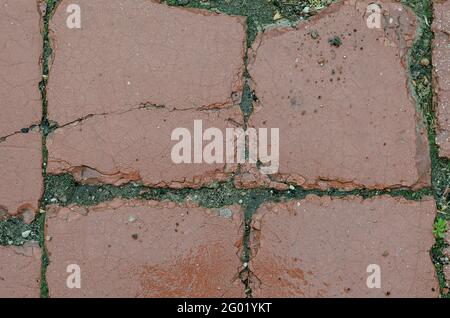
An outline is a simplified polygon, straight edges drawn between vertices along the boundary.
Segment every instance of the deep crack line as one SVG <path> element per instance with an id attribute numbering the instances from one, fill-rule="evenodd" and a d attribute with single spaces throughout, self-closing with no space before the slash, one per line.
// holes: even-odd
<path id="1" fill-rule="evenodd" d="M 46 90 L 49 76 L 49 64 L 53 51 L 49 34 L 49 22 L 60 0 L 38 0 L 38 4 L 41 14 L 43 43 L 41 60 L 42 72 L 42 80 L 39 84 L 42 102 L 42 117 L 40 125 L 42 140 L 42 175 L 44 179 L 44 188 L 46 188 L 48 153 L 46 144 L 46 140 L 50 127 L 47 115 L 47 107 L 48 103 Z M 48 298 L 49 293 L 46 275 L 47 267 L 49 264 L 49 258 L 45 243 L 46 242 L 45 231 L 46 214 L 45 211 L 46 206 L 45 199 L 45 191 L 42 198 L 40 201 L 40 214 L 37 222 L 39 230 L 39 244 L 42 252 L 41 261 L 41 284 L 40 293 L 41 298 Z"/>

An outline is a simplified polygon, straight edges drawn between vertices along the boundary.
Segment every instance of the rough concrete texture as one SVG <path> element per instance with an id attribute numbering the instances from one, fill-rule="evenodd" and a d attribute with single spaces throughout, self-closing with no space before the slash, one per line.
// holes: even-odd
<path id="1" fill-rule="evenodd" d="M 273 29 L 259 36 L 249 53 L 249 72 L 252 79 L 252 86 L 259 100 L 250 121 L 252 127 L 280 128 L 280 164 L 279 175 L 271 177 L 272 181 L 288 181 L 308 188 L 315 187 L 324 188 L 330 186 L 348 189 L 358 187 L 374 188 L 403 187 L 419 188 L 430 184 L 430 162 L 425 131 L 420 127 L 415 105 L 408 88 L 408 76 L 405 65 L 408 49 L 413 43 L 416 27 L 415 15 L 409 9 L 394 1 L 377 1 L 382 7 L 381 29 L 371 29 L 366 25 L 368 1 L 343 1 L 329 7 L 308 21 L 299 23 L 295 29 Z"/>
<path id="2" fill-rule="evenodd" d="M 90 114 L 100 114 L 128 110 L 144 104 L 164 105 L 170 109 L 178 109 L 221 108 L 237 104 L 241 96 L 244 65 L 243 59 L 246 35 L 244 18 L 215 14 L 204 11 L 170 7 L 147 0 L 81 0 L 77 1 L 81 11 L 81 29 L 69 29 L 65 23 L 69 15 L 66 11 L 71 2 L 63 0 L 57 9 L 50 26 L 54 45 L 56 49 L 48 84 L 49 118 L 62 125 Z"/>
<path id="3" fill-rule="evenodd" d="M 239 208 L 235 207 L 219 210 L 209 210 L 189 205 L 179 206 L 174 203 L 140 202 L 126 202 L 117 200 L 110 203 L 88 209 L 74 206 L 67 208 L 51 208 L 48 213 L 47 226 L 47 235 L 51 238 L 47 245 L 51 261 L 47 271 L 47 278 L 51 297 L 243 297 L 243 286 L 238 276 L 242 266 L 240 259 L 242 214 Z M 69 289 L 65 283 L 69 275 L 66 271 L 69 264 L 77 264 L 81 271 L 81 289 Z"/>
<path id="4" fill-rule="evenodd" d="M 36 212 L 39 205 L 39 201 L 43 191 L 41 137 L 39 133 L 33 132 L 26 134 L 16 134 L 9 137 L 4 141 L 0 141 L 0 170 L 2 173 L 2 180 L 0 183 L 0 219 L 5 215 L 12 215 L 27 214 Z"/>
<path id="5" fill-rule="evenodd" d="M 82 29 L 70 29 L 66 27 L 66 8 L 69 3 L 65 0 L 59 6 L 51 24 L 55 40 L 55 56 L 51 71 L 48 89 L 49 107 L 49 117 L 62 125 L 48 139 L 49 158 L 48 173 L 71 172 L 83 181 L 99 181 L 118 185 L 130 181 L 141 181 L 147 185 L 162 187 L 198 187 L 212 182 L 225 180 L 236 167 L 222 164 L 175 164 L 171 156 L 171 149 L 178 141 L 171 141 L 172 131 L 176 128 L 187 128 L 193 136 L 194 120 L 202 120 L 204 128 L 213 127 L 221 129 L 242 126 L 243 121 L 239 106 L 242 92 L 242 76 L 244 64 L 245 31 L 244 18 L 215 14 L 203 11 L 172 8 L 146 0 L 132 1 L 79 1 L 82 17 Z"/>
<path id="6" fill-rule="evenodd" d="M 0 130 L 0 137 L 5 137 L 39 122 L 41 117 L 41 105 L 39 87 L 39 82 L 41 81 L 40 56 L 42 45 L 42 38 L 40 34 L 40 17 L 36 0 L 0 0 L 0 27 L 2 31 L 0 35 L 0 97 L 1 103 Z"/>
<path id="7" fill-rule="evenodd" d="M 434 4 L 434 18 L 432 28 L 435 33 L 433 55 L 433 65 L 435 89 L 435 95 L 437 115 L 437 134 L 436 141 L 440 148 L 440 155 L 444 157 L 450 158 L 450 1 L 436 1 Z"/>
<path id="8" fill-rule="evenodd" d="M 76 123 L 57 130 L 47 138 L 47 146 L 49 151 L 48 172 L 55 174 L 66 172 L 72 173 L 77 179 L 86 183 L 100 182 L 118 185 L 133 181 L 141 181 L 146 185 L 177 188 L 186 187 L 198 187 L 217 181 L 223 181 L 229 178 L 231 173 L 237 170 L 237 165 L 228 165 L 223 163 L 203 164 L 187 163 L 177 164 L 171 159 L 172 147 L 179 142 L 170 140 L 173 129 L 180 127 L 188 129 L 194 135 L 194 120 L 203 120 L 203 128 L 215 127 L 225 132 L 225 128 L 232 128 L 241 125 L 242 119 L 239 109 L 200 111 L 171 111 L 164 108 L 152 108 L 146 109 L 138 109 L 123 113 L 92 117 L 80 123 Z"/>
<path id="9" fill-rule="evenodd" d="M 38 243 L 28 242 L 24 247 L 4 247 L 0 246 L 0 298 L 39 298 L 40 294 L 41 253 L 39 248 Z"/>
<path id="10" fill-rule="evenodd" d="M 365 200 L 359 197 L 348 197 L 344 199 L 310 196 L 301 201 L 293 201 L 283 204 L 265 204 L 258 211 L 253 220 L 254 235 L 253 242 L 253 258 L 250 265 L 255 277 L 253 279 L 253 295 L 258 297 L 434 297 L 438 295 L 439 289 L 429 251 L 435 242 L 432 233 L 435 211 L 435 203 L 431 199 L 420 202 L 415 202 L 386 196 Z M 367 273 L 367 269 L 370 264 L 378 264 L 381 270 L 381 288 L 369 289 L 366 284 L 367 279 L 371 273 Z"/>

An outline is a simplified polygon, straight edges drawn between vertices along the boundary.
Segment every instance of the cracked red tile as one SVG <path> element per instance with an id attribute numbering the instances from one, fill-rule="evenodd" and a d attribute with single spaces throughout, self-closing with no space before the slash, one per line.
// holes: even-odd
<path id="1" fill-rule="evenodd" d="M 430 185 L 430 163 L 427 138 L 412 97 L 408 89 L 408 75 L 405 67 L 406 54 L 414 39 L 416 27 L 416 20 L 411 10 L 393 1 L 377 1 L 382 7 L 383 29 L 370 29 L 366 23 L 366 10 L 370 1 L 352 1 L 334 4 L 306 22 L 300 22 L 295 29 L 272 29 L 259 36 L 249 53 L 249 72 L 252 79 L 252 86 L 259 100 L 250 119 L 250 125 L 254 127 L 280 127 L 280 173 L 259 180 L 249 175 L 250 184 L 237 180 L 243 186 L 253 186 L 259 182 L 265 184 L 284 182 L 297 184 L 309 188 L 382 188 L 409 187 L 414 189 Z M 330 45 L 330 38 L 338 36 L 342 45 L 336 46 Z"/>
<path id="2" fill-rule="evenodd" d="M 239 103 L 243 84 L 242 75 L 244 68 L 244 52 L 246 36 L 245 27 L 245 18 L 241 17 L 221 15 L 204 11 L 170 7 L 147 0 L 125 0 L 121 1 L 101 0 L 96 1 L 80 0 L 76 2 L 80 7 L 81 29 L 69 29 L 65 23 L 69 15 L 66 11 L 69 1 L 63 1 L 58 7 L 50 25 L 55 51 L 48 84 L 49 118 L 63 125 L 86 115 L 122 111 L 147 103 L 165 106 L 169 109 L 221 108 Z"/>
<path id="3" fill-rule="evenodd" d="M 219 216 L 219 211 L 197 207 L 191 204 L 179 205 L 169 202 L 159 203 L 154 201 L 144 202 L 115 200 L 95 207 L 83 208 L 73 206 L 66 208 L 50 207 L 47 218 L 47 234 L 53 238 L 47 244 L 50 257 L 50 264 L 47 270 L 47 278 L 51 297 L 244 297 L 244 287 L 238 275 L 242 267 L 239 255 L 242 244 L 242 211 L 237 207 L 229 207 L 231 217 Z M 69 275 L 66 270 L 70 264 L 79 265 L 81 288 L 69 289 L 65 283 Z"/>
<path id="4" fill-rule="evenodd" d="M 0 246 L 0 298 L 40 298 L 40 284 L 41 262 L 41 254 L 38 243 L 28 242 L 22 247 L 4 247 Z"/>
<path id="5" fill-rule="evenodd" d="M 0 35 L 0 98 L 2 106 L 0 120 L 0 137 L 4 137 L 39 122 L 41 117 L 41 101 L 39 89 L 39 83 L 41 79 L 40 57 L 42 45 L 42 38 L 40 32 L 40 17 L 36 0 L 0 0 L 0 27 L 2 31 Z"/>
<path id="6" fill-rule="evenodd" d="M 39 205 L 39 201 L 43 192 L 42 163 L 41 136 L 36 132 L 31 132 L 27 134 L 16 134 L 7 138 L 6 140 L 0 143 L 0 169 L 2 172 L 2 182 L 0 182 L 0 210 L 6 212 L 10 215 L 16 215 L 24 213 L 28 221 L 31 217 L 30 212 L 37 212 Z"/>
<path id="7" fill-rule="evenodd" d="M 176 142 L 170 140 L 172 132 L 175 128 L 183 127 L 193 131 L 194 120 L 203 120 L 204 129 L 214 127 L 223 130 L 235 127 L 237 121 L 242 121 L 240 109 L 229 109 L 218 111 L 186 111 L 172 112 L 163 108 L 155 109 L 140 109 L 120 114 L 92 117 L 84 121 L 57 130 L 47 138 L 47 145 L 49 153 L 47 173 L 57 174 L 65 172 L 71 173 L 79 180 L 85 182 L 99 182 L 119 185 L 132 181 L 140 181 L 149 186 L 180 188 L 185 187 L 198 187 L 209 184 L 215 181 L 225 181 L 236 171 L 237 165 L 217 164 L 175 164 L 171 157 L 171 151 Z"/>
<path id="8" fill-rule="evenodd" d="M 48 137 L 49 160 L 48 173 L 72 172 L 79 180 L 109 183 L 117 185 L 133 181 L 141 181 L 145 184 L 160 187 L 197 187 L 217 181 L 225 181 L 236 169 L 236 165 L 214 164 L 175 164 L 171 157 L 171 148 L 177 143 L 171 140 L 172 131 L 176 128 L 192 128 L 195 120 L 203 120 L 205 127 L 232 128 L 243 123 L 239 105 L 242 92 L 242 79 L 246 33 L 243 18 L 210 13 L 204 11 L 173 8 L 146 0 L 132 1 L 80 1 L 82 29 L 70 29 L 66 27 L 66 0 L 59 5 L 51 24 L 55 46 L 55 58 L 51 69 L 48 89 L 49 107 L 49 117 L 64 126 Z"/>
<path id="9" fill-rule="evenodd" d="M 440 156 L 450 158 L 450 1 L 436 1 L 434 4 L 434 18 L 432 28 L 435 35 L 434 41 L 433 58 L 433 65 L 435 89 L 435 99 L 437 106 L 436 110 L 437 114 L 437 132 L 436 141 L 440 148 Z"/>
<path id="10" fill-rule="evenodd" d="M 420 202 L 385 196 L 364 200 L 359 197 L 336 198 L 309 196 L 304 200 L 278 204 L 264 204 L 253 217 L 252 251 L 253 255 L 250 265 L 253 275 L 252 281 L 253 295 L 259 297 L 437 297 L 439 290 L 438 283 L 429 253 L 434 243 L 432 232 L 435 215 L 435 203 L 431 198 Z M 368 289 L 367 280 L 371 274 L 367 270 L 372 263 L 380 267 L 381 279 L 381 288 Z"/>

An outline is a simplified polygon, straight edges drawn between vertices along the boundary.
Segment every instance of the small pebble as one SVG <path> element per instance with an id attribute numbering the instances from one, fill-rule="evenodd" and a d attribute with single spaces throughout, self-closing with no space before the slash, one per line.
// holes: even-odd
<path id="1" fill-rule="evenodd" d="M 422 58 L 420 62 L 421 65 L 424 66 L 429 66 L 430 64 L 430 62 L 428 58 Z"/>
<path id="2" fill-rule="evenodd" d="M 319 36 L 319 34 L 317 30 L 311 30 L 310 33 L 311 38 L 313 39 L 317 39 Z"/>
<path id="3" fill-rule="evenodd" d="M 282 15 L 277 11 L 274 16 L 273 19 L 274 21 L 282 19 Z"/>

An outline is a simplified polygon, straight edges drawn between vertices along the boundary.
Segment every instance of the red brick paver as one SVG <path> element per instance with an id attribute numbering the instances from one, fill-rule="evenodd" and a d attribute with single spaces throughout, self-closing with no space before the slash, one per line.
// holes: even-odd
<path id="1" fill-rule="evenodd" d="M 241 224 L 242 218 L 239 208 L 231 207 L 225 213 L 191 206 L 177 206 L 172 203 L 147 202 L 147 203 L 115 201 L 109 204 L 90 209 L 77 207 L 57 209 L 49 213 L 47 224 L 48 228 L 47 233 L 51 238 L 47 245 L 51 260 L 47 273 L 51 297 L 193 297 L 243 297 L 244 288 L 238 276 L 242 266 L 239 256 L 242 236 Z M 79 265 L 81 272 L 81 289 L 68 289 L 66 283 L 69 274 L 65 271 L 70 264 Z"/>
<path id="2" fill-rule="evenodd" d="M 343 1 L 328 8 L 308 21 L 298 24 L 297 29 L 275 29 L 260 35 L 250 52 L 249 71 L 259 103 L 250 119 L 250 124 L 255 127 L 280 127 L 280 164 L 279 175 L 271 180 L 287 181 L 308 187 L 321 187 L 331 186 L 345 188 L 364 187 L 368 188 L 405 187 L 420 187 L 430 184 L 430 165 L 425 131 L 417 125 L 418 115 L 408 87 L 408 80 L 406 68 L 406 54 L 413 41 L 416 28 L 415 16 L 410 10 L 393 1 L 378 1 L 387 15 L 392 16 L 392 23 L 380 29 L 368 29 L 365 14 L 369 1 Z"/>
<path id="3" fill-rule="evenodd" d="M 37 243 L 28 243 L 23 247 L 0 247 L 0 298 L 38 298 L 40 294 L 41 253 Z"/>
<path id="4" fill-rule="evenodd" d="M 446 157 L 450 158 L 450 40 L 449 36 L 450 32 L 450 1 L 436 1 L 434 4 L 434 19 L 432 28 L 435 34 L 433 56 L 435 91 L 436 95 L 438 128 L 436 140 L 440 148 L 440 155 Z"/>
<path id="5" fill-rule="evenodd" d="M 279 25 L 260 32 L 248 54 L 249 84 L 255 93 L 254 110 L 249 119 L 250 128 L 280 128 L 280 170 L 276 175 L 264 176 L 258 170 L 261 165 L 205 162 L 176 164 L 172 158 L 174 129 L 181 128 L 190 133 L 192 153 L 196 145 L 194 122 L 202 120 L 202 130 L 244 127 L 244 119 L 240 107 L 244 82 L 247 31 L 245 18 L 201 10 L 167 6 L 156 0 L 61 0 L 50 22 L 52 54 L 47 89 L 49 122 L 55 127 L 46 138 L 48 174 L 70 174 L 83 183 L 124 184 L 136 181 L 155 188 L 198 188 L 220 181 L 232 180 L 237 188 L 270 187 L 287 191 L 293 184 L 318 190 L 327 188 L 354 189 L 421 188 L 430 185 L 430 156 L 425 130 L 408 85 L 407 54 L 415 39 L 418 21 L 410 9 L 393 0 L 377 0 L 382 14 L 380 28 L 369 28 L 367 7 L 372 0 L 342 0 L 293 28 Z M 245 297 L 249 287 L 244 280 L 249 273 L 251 293 L 257 297 L 436 297 L 440 291 L 429 252 L 435 241 L 432 233 L 436 207 L 432 198 L 414 201 L 384 195 L 366 199 L 357 196 L 331 197 L 309 196 L 302 200 L 262 203 L 253 216 L 250 238 L 244 230 L 243 202 L 266 192 L 245 193 L 236 205 L 216 209 L 199 207 L 188 199 L 182 203 L 116 199 L 96 206 L 47 206 L 45 237 L 50 262 L 46 270 L 50 297 Z M 0 97 L 3 108 L 0 120 L 0 220 L 2 229 L 16 226 L 9 217 L 21 215 L 27 224 L 33 221 L 43 190 L 42 165 L 42 139 L 37 127 L 42 113 L 39 90 L 42 44 L 40 12 L 45 4 L 34 0 L 0 0 Z M 437 137 L 441 155 L 450 157 L 449 126 L 449 0 L 435 2 L 433 63 L 438 122 Z M 26 242 L 23 247 L 0 247 L 0 297 L 38 297 L 40 292 L 41 251 L 37 242 Z M 81 28 L 70 28 L 68 6 L 81 8 Z M 380 268 L 381 288 L 370 288 L 367 284 L 374 268 Z M 236 192 L 219 186 L 217 195 L 234 197 Z M 250 262 L 243 264 L 244 241 L 251 250 Z M 75 190 L 71 188 L 50 188 L 46 200 L 55 192 Z M 444 276 L 450 278 L 450 267 L 444 264 Z M 90 191 L 94 188 L 81 186 L 76 191 Z M 78 200 L 77 192 L 67 200 Z"/>
<path id="6" fill-rule="evenodd" d="M 48 172 L 56 174 L 66 172 L 74 174 L 81 181 L 98 181 L 118 185 L 132 181 L 141 181 L 145 184 L 155 186 L 168 186 L 177 188 L 190 186 L 194 187 L 218 181 L 222 181 L 228 178 L 227 171 L 235 171 L 236 165 L 228 166 L 224 164 L 198 164 L 190 163 L 176 164 L 172 161 L 171 148 L 176 142 L 171 140 L 172 131 L 179 127 L 189 129 L 193 137 L 194 125 L 194 120 L 203 120 L 204 129 L 211 127 L 222 129 L 235 127 L 236 123 L 232 118 L 240 118 L 239 109 L 232 109 L 212 112 L 206 111 L 172 111 L 165 109 L 142 109 L 120 114 L 114 114 L 95 117 L 80 124 L 75 124 L 55 131 L 47 140 L 49 155 Z"/>
<path id="7" fill-rule="evenodd" d="M 0 35 L 0 97 L 1 103 L 0 130 L 0 138 L 9 135 L 33 124 L 39 123 L 41 116 L 41 99 L 38 85 L 41 80 L 40 58 L 42 46 L 42 38 L 40 34 L 40 17 L 37 7 L 37 0 L 0 0 L 0 27 L 2 31 Z"/>
<path id="8" fill-rule="evenodd" d="M 171 141 L 171 132 L 176 128 L 187 128 L 193 134 L 194 119 L 203 120 L 204 127 L 231 128 L 242 125 L 242 116 L 238 105 L 241 98 L 245 40 L 246 36 L 244 18 L 209 13 L 204 11 L 172 8 L 146 0 L 132 1 L 84 1 L 77 1 L 81 9 L 82 29 L 70 29 L 66 27 L 66 8 L 69 2 L 63 1 L 52 20 L 51 27 L 55 34 L 56 51 L 48 87 L 49 117 L 62 125 L 83 117 L 98 114 L 81 122 L 58 129 L 49 139 L 49 173 L 71 172 L 76 174 L 80 167 L 90 167 L 90 175 L 103 182 L 122 183 L 131 180 L 140 180 L 149 185 L 178 187 L 187 186 L 197 186 L 226 178 L 224 174 L 235 169 L 222 164 L 212 165 L 187 164 L 175 165 L 171 157 L 171 147 L 177 142 Z"/>
<path id="9" fill-rule="evenodd" d="M 39 205 L 39 200 L 43 191 L 41 137 L 39 133 L 33 132 L 26 134 L 19 134 L 8 137 L 5 141 L 0 142 L 0 169 L 2 172 L 2 180 L 0 183 L 0 219 L 3 214 L 16 215 L 28 211 L 36 212 Z"/>
<path id="10" fill-rule="evenodd" d="M 0 185 L 0 218 L 6 214 L 14 215 L 26 210 L 36 211 L 42 191 L 41 162 L 41 141 L 38 133 L 32 133 L 25 135 L 17 134 L 20 130 L 39 123 L 41 116 L 41 102 L 39 88 L 39 82 L 41 81 L 40 56 L 42 45 L 42 38 L 40 34 L 40 18 L 36 0 L 0 0 L 0 25 L 2 31 L 0 35 L 0 103 L 1 107 L 0 126 L 0 169 L 2 173 L 2 181 Z"/>
<path id="11" fill-rule="evenodd" d="M 53 31 L 56 49 L 48 86 L 49 108 L 49 117 L 62 125 L 90 114 L 107 113 L 130 110 L 146 103 L 165 106 L 170 109 L 197 109 L 203 107 L 221 107 L 233 105 L 241 94 L 245 35 L 244 18 L 169 7 L 146 0 L 125 0 L 121 1 L 99 0 L 95 1 L 85 0 L 76 1 L 81 11 L 81 29 L 69 29 L 66 24 L 67 16 L 66 10 L 71 1 L 63 0 L 52 19 L 50 27 Z"/>
<path id="12" fill-rule="evenodd" d="M 350 197 L 343 199 L 311 196 L 301 201 L 294 201 L 284 204 L 264 204 L 254 217 L 253 259 L 250 265 L 254 274 L 253 295 L 257 297 L 395 297 L 436 297 L 439 290 L 433 265 L 428 252 L 434 243 L 432 232 L 435 213 L 435 203 L 431 199 L 420 202 L 408 201 L 385 196 L 367 200 L 357 197 Z M 372 263 L 381 267 L 381 288 L 369 289 L 366 284 L 367 279 L 371 273 L 367 273 L 367 269 Z"/>

